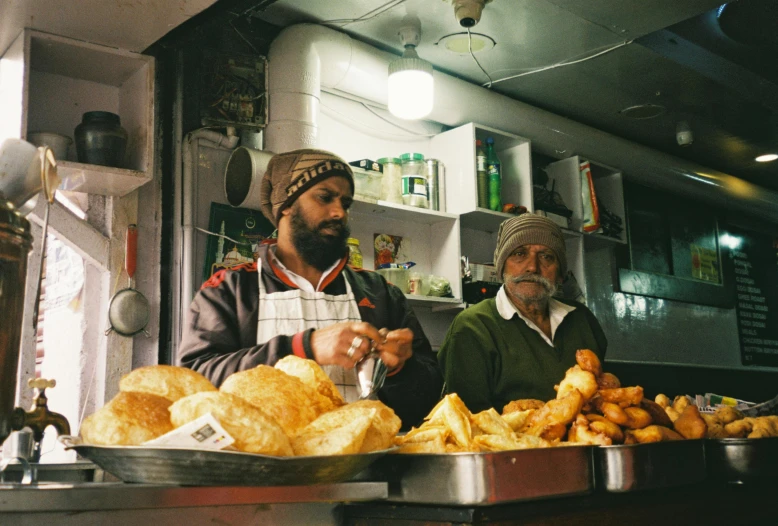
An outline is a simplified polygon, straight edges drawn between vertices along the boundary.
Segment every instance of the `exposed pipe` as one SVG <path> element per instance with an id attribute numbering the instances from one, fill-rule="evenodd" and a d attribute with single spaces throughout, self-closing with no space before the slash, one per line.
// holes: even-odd
<path id="1" fill-rule="evenodd" d="M 778 194 L 738 178 L 658 151 L 537 108 L 435 70 L 434 108 L 428 119 L 451 126 L 475 122 L 528 138 L 537 151 L 557 158 L 562 151 L 566 156 L 579 155 L 622 171 L 627 179 L 675 193 L 694 197 L 710 204 L 755 215 L 778 222 Z M 353 39 L 333 29 L 318 25 L 301 24 L 286 28 L 271 44 L 269 55 L 269 121 L 266 134 L 267 149 L 276 152 L 317 146 L 321 90 L 343 92 L 386 106 L 388 62 L 396 56 Z"/>

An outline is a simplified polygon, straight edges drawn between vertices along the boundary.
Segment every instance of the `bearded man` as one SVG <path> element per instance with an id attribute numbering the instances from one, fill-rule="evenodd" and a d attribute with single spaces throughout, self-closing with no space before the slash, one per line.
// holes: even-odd
<path id="1" fill-rule="evenodd" d="M 554 386 L 564 378 L 566 370 L 576 364 L 575 354 L 578 349 L 592 349 L 603 361 L 607 345 L 605 334 L 591 311 L 582 304 L 553 298 L 567 270 L 565 243 L 560 227 L 547 218 L 528 213 L 506 220 L 500 225 L 494 259 L 495 265 L 504 283 L 495 298 L 482 301 L 459 314 L 449 329 L 438 356 L 444 376 L 447 392 L 458 394 L 473 413 L 494 407 L 499 413 L 508 402 L 519 399 L 551 400 L 555 397 Z"/>
<path id="2" fill-rule="evenodd" d="M 273 365 L 282 358 L 292 354 L 317 361 L 332 379 L 347 402 L 356 400 L 361 395 L 355 365 L 370 353 L 377 354 L 388 370 L 384 384 L 377 394 L 379 399 L 395 411 L 406 429 L 419 423 L 440 398 L 442 379 L 436 359 L 416 317 L 407 304 L 403 293 L 377 273 L 347 267 L 348 211 L 353 199 L 354 181 L 351 169 L 343 160 L 326 151 L 307 149 L 274 155 L 262 180 L 261 193 L 262 212 L 278 229 L 277 243 L 261 245 L 257 262 L 217 272 L 206 282 L 193 300 L 177 357 L 178 363 L 202 373 L 218 386 L 232 373 L 262 365 Z"/>

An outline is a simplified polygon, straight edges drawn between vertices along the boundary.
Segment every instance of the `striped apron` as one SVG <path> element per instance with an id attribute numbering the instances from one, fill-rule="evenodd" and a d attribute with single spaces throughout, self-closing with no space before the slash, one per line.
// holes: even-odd
<path id="1" fill-rule="evenodd" d="M 257 261 L 259 288 L 259 302 L 257 336 L 257 344 L 262 345 L 272 338 L 281 335 L 291 336 L 308 329 L 320 329 L 344 321 L 362 321 L 350 283 L 345 279 L 346 295 L 331 295 L 320 291 L 309 292 L 298 289 L 268 293 L 263 283 L 261 261 Z M 334 365 L 321 366 L 335 384 L 347 403 L 360 399 L 356 369 L 347 369 Z"/>

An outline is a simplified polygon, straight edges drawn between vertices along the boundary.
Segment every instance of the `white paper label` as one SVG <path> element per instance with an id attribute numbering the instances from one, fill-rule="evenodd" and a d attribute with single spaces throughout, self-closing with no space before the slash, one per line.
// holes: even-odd
<path id="1" fill-rule="evenodd" d="M 158 446 L 178 448 L 186 448 L 216 450 L 221 450 L 227 448 L 235 442 L 234 438 L 229 435 L 210 412 L 155 439 L 145 442 L 144 445 L 151 446 Z"/>

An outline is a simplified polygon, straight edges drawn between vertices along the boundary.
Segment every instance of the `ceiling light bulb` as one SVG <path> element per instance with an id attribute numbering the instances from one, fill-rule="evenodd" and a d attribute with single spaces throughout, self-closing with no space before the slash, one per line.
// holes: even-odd
<path id="1" fill-rule="evenodd" d="M 765 154 L 757 157 L 754 159 L 758 162 L 770 162 L 775 160 L 778 159 L 778 154 Z"/>
<path id="2" fill-rule="evenodd" d="M 419 57 L 415 49 L 415 45 L 420 39 L 420 28 L 410 23 L 401 28 L 400 34 L 405 50 L 401 58 L 394 59 L 389 63 L 388 92 L 388 108 L 391 113 L 399 118 L 411 120 L 423 118 L 431 112 L 433 105 L 433 93 L 434 89 L 432 65 Z"/>

